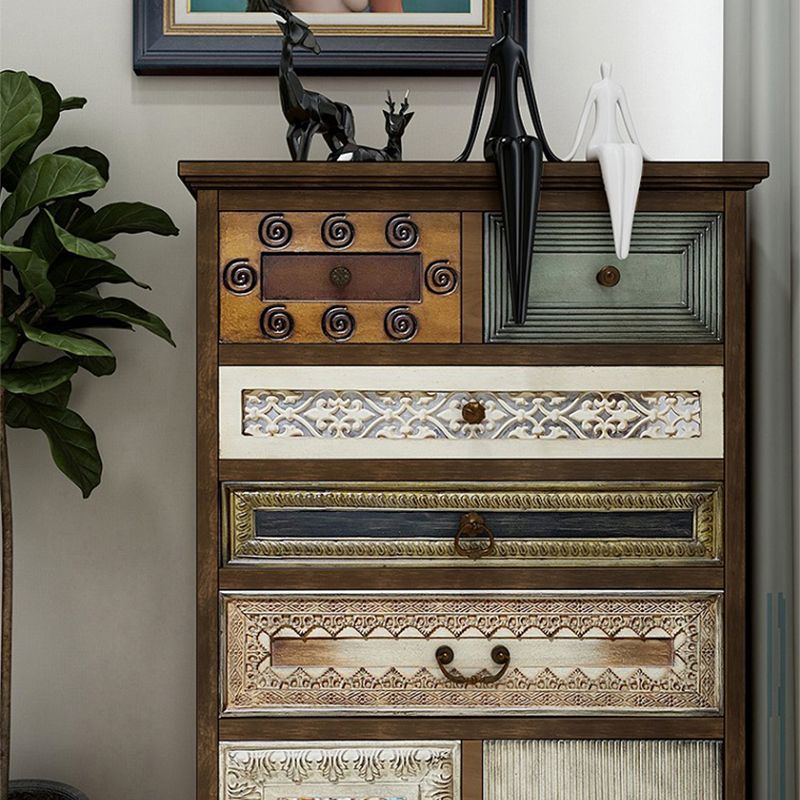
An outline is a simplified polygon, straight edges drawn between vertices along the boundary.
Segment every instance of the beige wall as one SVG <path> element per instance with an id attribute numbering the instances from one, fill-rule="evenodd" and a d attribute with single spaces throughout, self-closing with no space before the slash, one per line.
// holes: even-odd
<path id="1" fill-rule="evenodd" d="M 194 742 L 194 310 L 194 206 L 175 176 L 177 159 L 285 158 L 284 125 L 277 109 L 273 78 L 135 78 L 130 68 L 130 0 L 1 0 L 2 66 L 22 68 L 56 83 L 62 93 L 89 96 L 88 108 L 65 115 L 53 144 L 88 144 L 108 153 L 113 169 L 104 200 L 141 199 L 167 208 L 183 232 L 179 238 L 121 237 L 113 243 L 121 264 L 154 287 L 142 300 L 170 323 L 178 345 L 177 351 L 146 333 L 108 335 L 121 364 L 116 376 L 100 379 L 80 377 L 74 381 L 74 406 L 96 430 L 105 463 L 104 481 L 88 502 L 53 467 L 41 434 L 12 431 L 12 472 L 17 533 L 13 775 L 55 778 L 79 785 L 95 800 L 188 800 L 193 796 Z M 666 5 L 630 0 L 538 0 L 533 11 L 535 67 L 543 114 L 556 150 L 566 151 L 585 92 L 600 60 L 611 51 L 648 147 L 657 157 L 719 157 L 721 137 L 721 0 L 674 0 Z M 407 136 L 407 158 L 451 158 L 463 144 L 476 84 L 473 79 L 348 79 L 313 79 L 313 86 L 353 105 L 363 140 L 382 142 L 380 107 L 384 88 L 411 89 L 416 116 Z"/>

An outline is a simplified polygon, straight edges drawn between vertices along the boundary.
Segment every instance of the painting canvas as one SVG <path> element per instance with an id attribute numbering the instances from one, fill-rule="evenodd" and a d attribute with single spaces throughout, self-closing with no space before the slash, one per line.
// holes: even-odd
<path id="1" fill-rule="evenodd" d="M 525 0 L 287 0 L 287 6 L 312 27 L 322 48 L 321 55 L 298 55 L 297 64 L 305 73 L 372 74 L 472 74 L 480 72 L 487 47 L 495 37 L 500 14 L 508 9 L 512 16 L 512 29 L 519 41 L 525 42 Z M 275 73 L 280 55 L 280 35 L 275 16 L 266 10 L 265 0 L 134 0 L 134 69 L 139 73 Z"/>

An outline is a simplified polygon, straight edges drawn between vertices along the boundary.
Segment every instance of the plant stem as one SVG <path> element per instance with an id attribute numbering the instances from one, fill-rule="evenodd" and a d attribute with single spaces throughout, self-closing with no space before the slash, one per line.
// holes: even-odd
<path id="1" fill-rule="evenodd" d="M 0 670 L 0 800 L 7 800 L 10 774 L 10 728 L 11 706 L 11 656 L 12 634 L 13 546 L 13 529 L 10 476 L 5 419 L 5 400 L 4 391 L 0 388 L 0 503 L 2 511 L 2 624 Z"/>
<path id="2" fill-rule="evenodd" d="M 7 800 L 9 791 L 10 769 L 11 682 L 12 611 L 13 585 L 13 524 L 11 498 L 11 488 L 5 418 L 5 391 L 0 386 L 0 502 L 2 521 L 2 565 L 0 569 L 2 622 L 0 624 L 0 800 Z M 3 310 L 4 286 L 0 275 L 0 316 Z"/>

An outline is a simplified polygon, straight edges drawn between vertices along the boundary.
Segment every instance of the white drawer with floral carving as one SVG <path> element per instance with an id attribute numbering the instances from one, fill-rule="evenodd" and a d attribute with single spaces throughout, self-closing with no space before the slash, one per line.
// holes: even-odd
<path id="1" fill-rule="evenodd" d="M 220 743 L 220 800 L 406 800 L 461 800 L 461 747 L 458 741 L 346 741 L 333 742 L 323 741 L 289 742 L 284 743 L 233 741 Z"/>
<path id="2" fill-rule="evenodd" d="M 222 714 L 226 715 L 437 715 L 577 713 L 715 714 L 721 704 L 721 592 L 557 591 L 520 592 L 500 590 L 484 591 L 243 592 L 222 594 L 223 638 Z"/>
<path id="3" fill-rule="evenodd" d="M 222 458 L 424 458 L 720 458 L 723 454 L 723 370 L 719 367 L 356 367 L 220 367 L 220 453 Z"/>

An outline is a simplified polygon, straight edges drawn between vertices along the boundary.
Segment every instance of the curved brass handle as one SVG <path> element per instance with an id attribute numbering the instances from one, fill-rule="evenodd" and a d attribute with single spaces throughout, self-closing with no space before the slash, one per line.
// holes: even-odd
<path id="1" fill-rule="evenodd" d="M 495 549 L 495 538 L 493 533 L 486 523 L 485 519 L 479 513 L 472 512 L 462 515 L 454 541 L 455 550 L 459 555 L 473 559 L 478 559 L 493 553 Z M 464 546 L 462 539 L 473 539 L 482 536 L 486 537 L 485 543 L 474 546 Z"/>
<path id="2" fill-rule="evenodd" d="M 492 684 L 501 679 L 509 667 L 510 659 L 510 652 L 504 645 L 496 645 L 491 652 L 492 662 L 501 666 L 500 670 L 494 674 L 489 673 L 484 669 L 471 676 L 464 676 L 459 673 L 448 670 L 447 666 L 454 661 L 454 650 L 448 646 L 440 646 L 436 652 L 436 659 L 442 673 L 451 682 L 462 685 Z"/>

